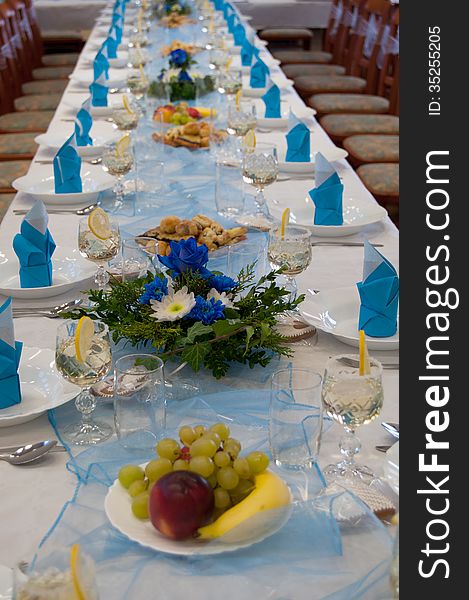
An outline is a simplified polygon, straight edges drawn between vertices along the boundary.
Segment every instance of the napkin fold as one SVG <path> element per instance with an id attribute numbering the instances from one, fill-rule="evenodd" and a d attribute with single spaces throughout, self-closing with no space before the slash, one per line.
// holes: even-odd
<path id="1" fill-rule="evenodd" d="M 117 58 L 117 49 L 119 45 L 117 41 L 116 33 L 112 27 L 109 31 L 108 36 L 103 45 L 105 45 L 107 49 L 108 53 L 108 58 L 113 59 Z"/>
<path id="2" fill-rule="evenodd" d="M 89 133 L 93 123 L 92 117 L 90 113 L 91 100 L 89 97 L 82 105 L 81 109 L 78 112 L 75 121 L 75 133 L 76 141 L 78 146 L 84 146 L 93 145 L 93 141 Z"/>
<path id="3" fill-rule="evenodd" d="M 361 302 L 359 316 L 358 330 L 363 329 L 368 336 L 375 337 L 388 337 L 394 335 L 397 330 L 397 319 L 400 281 L 396 271 L 392 264 L 375 248 L 366 240 L 364 246 L 364 258 L 363 281 L 357 283 L 358 290 Z"/>
<path id="4" fill-rule="evenodd" d="M 117 24 L 112 26 L 112 28 L 115 33 L 116 41 L 117 41 L 117 45 L 120 45 L 122 41 L 123 31 L 122 27 Z"/>
<path id="5" fill-rule="evenodd" d="M 268 66 L 261 60 L 263 59 L 258 58 L 255 64 L 251 67 L 250 84 L 251 88 L 262 88 L 266 86 L 266 77 L 270 74 L 270 70 Z"/>
<path id="6" fill-rule="evenodd" d="M 241 50 L 241 58 L 242 66 L 247 67 L 251 65 L 254 55 L 257 59 L 259 56 L 260 50 L 253 45 L 247 38 L 245 38 L 242 45 Z"/>
<path id="7" fill-rule="evenodd" d="M 89 90 L 91 94 L 91 102 L 92 106 L 97 107 L 108 107 L 108 87 L 103 73 L 89 86 Z"/>
<path id="8" fill-rule="evenodd" d="M 339 177 L 329 162 L 325 159 L 321 153 L 317 153 L 315 160 L 316 168 L 315 175 L 316 187 L 308 192 L 315 206 L 314 225 L 339 226 L 343 224 L 343 210 L 342 201 L 344 189 Z"/>
<path id="9" fill-rule="evenodd" d="M 27 288 L 47 287 L 52 285 L 52 266 L 51 257 L 55 250 L 56 245 L 48 229 L 48 214 L 42 201 L 38 200 L 22 220 L 20 231 L 13 239 L 13 248 L 18 258 L 20 265 L 19 275 L 21 288 Z"/>
<path id="10" fill-rule="evenodd" d="M 286 162 L 310 162 L 310 133 L 309 128 L 290 111 L 289 118 L 289 130 L 286 136 L 287 145 Z"/>
<path id="11" fill-rule="evenodd" d="M 55 193 L 82 193 L 82 183 L 80 174 L 81 166 L 81 159 L 77 151 L 77 147 L 74 133 L 63 145 L 57 153 L 53 161 L 55 184 Z"/>
<path id="12" fill-rule="evenodd" d="M 234 26 L 233 31 L 233 33 L 232 31 L 235 46 L 242 46 L 242 45 L 246 39 L 246 34 L 244 26 L 239 22 Z"/>
<path id="13" fill-rule="evenodd" d="M 104 43 L 101 48 L 96 55 L 93 64 L 94 80 L 100 77 L 100 75 L 104 73 L 106 79 L 110 78 L 109 77 L 109 68 L 108 51 L 107 47 Z"/>
<path id="14" fill-rule="evenodd" d="M 281 95 L 279 87 L 270 80 L 270 85 L 266 93 L 261 97 L 265 105 L 265 118 L 281 118 Z"/>
<path id="15" fill-rule="evenodd" d="M 4 409 L 21 402 L 21 392 L 18 371 L 23 343 L 15 341 L 14 336 L 13 318 L 10 297 L 0 307 L 0 409 Z"/>
<path id="16" fill-rule="evenodd" d="M 233 12 L 232 11 L 226 19 L 227 26 L 229 33 L 233 34 L 234 29 L 235 25 L 239 22 L 237 15 Z"/>

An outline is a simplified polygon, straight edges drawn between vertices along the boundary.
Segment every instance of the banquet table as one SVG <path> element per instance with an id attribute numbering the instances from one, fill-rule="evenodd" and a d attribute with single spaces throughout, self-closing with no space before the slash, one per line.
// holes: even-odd
<path id="1" fill-rule="evenodd" d="M 76 486 L 76 476 L 65 468 L 69 457 L 66 453 L 53 453 L 36 465 L 16 467 L 0 461 L 0 518 L 1 526 L 0 563 L 12 567 L 22 560 L 30 560 L 42 538 L 49 529 L 65 503 L 73 496 Z M 309 289 L 326 290 L 353 284 L 362 279 L 363 259 L 363 247 L 324 247 L 313 247 L 313 259 L 309 268 L 298 277 L 299 290 L 305 293 Z M 389 438 L 381 426 L 383 420 L 398 422 L 398 370 L 384 370 L 383 375 L 385 405 L 379 418 L 359 431 L 363 446 L 360 458 L 381 474 L 384 460 L 383 454 L 374 450 L 376 445 L 390 443 Z M 297 344 L 292 362 L 294 367 L 304 367 L 322 373 L 327 359 L 333 355 L 354 350 L 338 341 L 330 335 L 319 331 L 317 346 Z M 55 349 L 56 320 L 37 317 L 14 319 L 16 339 L 27 341 L 27 346 Z M 27 423 L 0 429 L 0 447 L 55 437 L 46 414 Z M 384 245 L 380 250 L 393 265 L 398 266 L 398 232 L 388 217 L 380 223 L 369 226 L 361 233 L 347 239 L 355 241 L 369 240 Z M 18 192 L 0 227 L 0 270 L 3 253 L 11 246 L 12 238 L 19 229 L 21 217 L 14 215 L 13 210 L 31 207 L 32 198 Z M 52 215 L 49 220 L 49 227 L 58 246 L 72 246 L 75 242 L 79 217 L 71 215 Z M 345 159 L 337 164 L 347 194 L 370 203 L 375 202 Z M 338 458 L 338 441 L 342 433 L 341 426 L 334 424 L 324 435 L 319 462 L 324 465 Z M 305 190 L 312 187 L 312 182 L 292 180 L 273 184 L 266 192 L 267 200 L 286 194 L 304 194 Z M 48 130 L 56 133 L 64 128 L 63 118 L 70 118 L 71 110 L 63 100 L 73 95 L 74 83 L 70 82 Z M 254 380 L 246 371 L 246 377 L 235 377 L 228 374 L 222 384 L 228 388 L 268 388 L 268 380 Z M 313 142 L 316 149 L 325 151 L 334 145 L 318 123 L 313 124 Z M 48 167 L 38 164 L 37 160 L 52 159 L 54 151 L 40 146 L 29 173 L 43 173 Z M 122 228 L 128 227 L 135 234 L 142 230 L 136 222 L 145 222 L 145 217 L 118 216 Z M 290 87 L 283 96 L 294 109 L 302 107 L 302 101 Z M 258 140 L 273 142 L 280 140 L 285 132 L 258 133 Z M 54 305 L 77 297 L 79 289 L 74 290 L 52 299 Z M 30 301 L 15 299 L 14 306 L 41 306 L 45 300 Z M 103 36 L 96 28 L 91 34 L 83 53 Z M 372 352 L 373 356 L 382 360 L 395 357 L 396 353 Z M 86 71 L 90 67 L 79 61 L 76 68 L 77 72 Z M 172 176 L 184 183 L 184 179 L 177 172 Z"/>

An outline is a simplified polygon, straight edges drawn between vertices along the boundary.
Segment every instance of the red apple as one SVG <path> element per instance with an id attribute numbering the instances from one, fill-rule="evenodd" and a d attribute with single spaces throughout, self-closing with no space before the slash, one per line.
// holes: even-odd
<path id="1" fill-rule="evenodd" d="M 208 481 L 198 474 L 188 471 L 174 471 L 160 478 L 151 489 L 149 500 L 149 516 L 154 527 L 164 535 L 170 538 L 178 540 L 190 537 L 202 526 L 208 523 L 214 510 L 214 496 L 212 488 Z"/>
<path id="2" fill-rule="evenodd" d="M 187 110 L 188 115 L 193 118 L 198 119 L 202 118 L 200 112 L 196 109 L 192 107 L 188 107 Z"/>

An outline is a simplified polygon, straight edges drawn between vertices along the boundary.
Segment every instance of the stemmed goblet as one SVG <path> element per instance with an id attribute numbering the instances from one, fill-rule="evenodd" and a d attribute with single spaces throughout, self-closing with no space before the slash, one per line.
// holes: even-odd
<path id="1" fill-rule="evenodd" d="M 254 214 L 248 214 L 241 216 L 242 224 L 267 229 L 271 226 L 274 221 L 267 206 L 264 191 L 265 187 L 275 182 L 278 176 L 278 163 L 276 146 L 268 144 L 260 143 L 253 148 L 246 148 L 243 159 L 243 178 L 244 182 L 249 184 L 257 189 L 255 198 L 256 210 Z"/>
<path id="2" fill-rule="evenodd" d="M 105 232 L 97 232 L 90 228 L 90 217 L 86 217 L 81 219 L 79 223 L 78 244 L 80 254 L 85 258 L 97 264 L 99 268 L 95 276 L 95 282 L 100 289 L 104 289 L 109 281 L 109 275 L 105 267 L 109 261 L 119 253 L 121 242 L 118 221 L 109 220 L 109 230 Z"/>

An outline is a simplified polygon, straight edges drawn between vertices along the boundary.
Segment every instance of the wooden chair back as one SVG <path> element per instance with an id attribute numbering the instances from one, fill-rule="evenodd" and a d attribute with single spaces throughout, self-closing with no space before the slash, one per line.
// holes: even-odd
<path id="1" fill-rule="evenodd" d="M 13 7 L 6 2 L 0 3 L 0 14 L 5 21 L 10 41 L 15 53 L 17 62 L 17 66 L 22 82 L 29 81 L 32 79 L 32 65 L 27 54 L 27 50 L 24 45 L 19 23 L 18 15 Z"/>
<path id="2" fill-rule="evenodd" d="M 21 95 L 22 73 L 20 69 L 20 62 L 17 45 L 12 34 L 11 25 L 9 21 L 9 14 L 12 10 L 4 4 L 0 4 L 0 46 L 2 49 L 2 55 L 6 63 L 6 70 L 4 73 L 4 79 L 7 85 L 6 95 L 12 100 L 7 103 L 13 104 L 13 99 Z"/>
<path id="3" fill-rule="evenodd" d="M 399 54 L 399 6 L 395 6 L 386 34 L 382 39 L 381 50 L 378 56 L 377 65 L 380 70 L 379 72 L 378 87 L 377 93 L 382 96 L 390 99 L 390 113 L 399 115 L 399 67 L 400 63 Z"/>
<path id="4" fill-rule="evenodd" d="M 15 13 L 23 45 L 25 49 L 26 58 L 28 59 L 28 66 L 30 65 L 32 72 L 32 69 L 41 65 L 41 55 L 36 52 L 35 44 L 26 6 L 24 0 L 7 0 L 8 4 L 12 7 Z"/>

